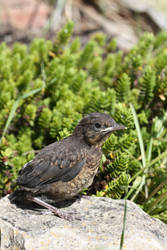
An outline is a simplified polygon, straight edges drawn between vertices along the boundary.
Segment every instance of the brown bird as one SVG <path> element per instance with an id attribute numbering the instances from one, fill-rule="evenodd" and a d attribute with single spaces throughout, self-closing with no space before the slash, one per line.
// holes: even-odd
<path id="1" fill-rule="evenodd" d="M 110 116 L 104 113 L 90 113 L 81 120 L 74 130 L 71 136 L 69 136 L 64 139 L 51 144 L 45 147 L 38 153 L 34 159 L 24 165 L 24 166 L 21 170 L 17 179 L 17 184 L 21 187 L 13 195 L 12 200 L 23 199 L 29 200 L 49 209 L 56 215 L 66 219 L 70 219 L 70 215 L 62 213 L 59 209 L 48 203 L 60 201 L 73 198 L 75 196 L 85 188 L 90 186 L 98 169 L 102 155 L 101 146 L 113 131 L 125 129 L 125 126 L 117 124 Z"/>

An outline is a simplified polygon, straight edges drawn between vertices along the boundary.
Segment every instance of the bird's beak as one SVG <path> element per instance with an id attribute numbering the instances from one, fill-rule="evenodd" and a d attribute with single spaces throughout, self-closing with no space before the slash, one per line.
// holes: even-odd
<path id="1" fill-rule="evenodd" d="M 118 124 L 117 123 L 115 127 L 114 125 L 114 130 L 122 130 L 127 129 L 127 127 L 123 125 Z"/>
<path id="2" fill-rule="evenodd" d="M 108 133 L 114 131 L 118 130 L 122 130 L 127 129 L 124 125 L 121 125 L 116 123 L 113 127 L 109 127 L 102 130 L 102 132 Z"/>

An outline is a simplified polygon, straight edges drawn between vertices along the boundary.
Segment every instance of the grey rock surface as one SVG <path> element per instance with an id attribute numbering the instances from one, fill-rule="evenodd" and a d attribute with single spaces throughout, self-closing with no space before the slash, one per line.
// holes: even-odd
<path id="1" fill-rule="evenodd" d="M 1 250 L 54 250 L 58 249 L 69 250 L 87 250 L 91 249 L 102 250 L 115 250 L 119 249 L 120 240 L 123 224 L 124 204 L 124 200 L 113 200 L 108 198 L 92 197 L 83 197 L 77 200 L 68 206 L 61 208 L 63 211 L 76 213 L 77 216 L 81 217 L 81 220 L 75 220 L 71 222 L 61 219 L 57 217 L 43 209 L 37 210 L 24 209 L 18 208 L 15 204 L 11 204 L 7 196 L 0 200 L 0 236 Z M 133 202 L 127 201 L 127 216 L 125 232 L 125 239 L 123 249 L 130 250 L 162 250 L 167 250 L 167 226 L 157 219 L 152 218 L 144 212 L 135 204 Z"/>

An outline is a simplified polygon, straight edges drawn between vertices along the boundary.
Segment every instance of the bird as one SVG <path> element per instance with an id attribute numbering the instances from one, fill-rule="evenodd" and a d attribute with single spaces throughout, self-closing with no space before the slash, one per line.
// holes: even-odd
<path id="1" fill-rule="evenodd" d="M 46 146 L 36 155 L 34 159 L 26 163 L 20 171 L 16 182 L 19 187 L 20 188 L 13 193 L 12 200 L 27 200 L 35 203 L 50 210 L 57 216 L 67 220 L 71 220 L 70 215 L 64 213 L 59 209 L 52 205 L 52 203 L 71 199 L 79 194 L 84 188 L 88 188 L 92 183 L 95 176 L 98 170 L 102 156 L 102 145 L 112 132 L 125 129 L 126 127 L 117 123 L 112 117 L 105 113 L 94 112 L 84 116 L 75 128 L 71 135 L 63 139 Z"/>

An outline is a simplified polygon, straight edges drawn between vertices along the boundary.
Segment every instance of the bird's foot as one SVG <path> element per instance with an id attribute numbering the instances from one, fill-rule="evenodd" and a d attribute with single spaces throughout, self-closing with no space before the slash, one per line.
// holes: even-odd
<path id="1" fill-rule="evenodd" d="M 58 209 L 58 214 L 56 210 L 56 212 L 54 212 L 50 210 L 42 210 L 41 213 L 42 214 L 48 215 L 53 214 L 59 217 L 69 221 L 80 220 L 82 220 L 81 217 L 74 215 L 74 213 L 70 212 L 72 213 L 67 213 L 63 212 Z"/>
<path id="2" fill-rule="evenodd" d="M 63 212 L 59 209 L 47 203 L 36 197 L 32 197 L 30 198 L 31 200 L 32 201 L 48 209 L 55 215 L 66 220 L 71 221 L 76 220 L 74 219 L 80 220 L 82 219 L 78 217 L 71 214 L 65 213 Z"/>
<path id="3" fill-rule="evenodd" d="M 77 216 L 76 216 L 72 213 L 67 213 L 63 212 L 58 209 L 58 211 L 54 212 L 53 212 L 56 216 L 60 216 L 59 217 L 69 221 L 80 220 L 81 220 L 81 218 Z"/>

